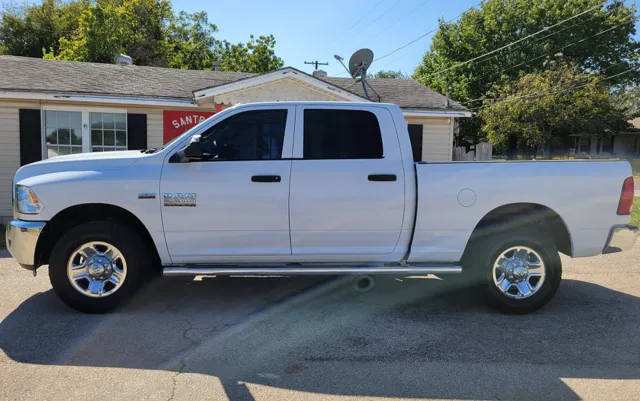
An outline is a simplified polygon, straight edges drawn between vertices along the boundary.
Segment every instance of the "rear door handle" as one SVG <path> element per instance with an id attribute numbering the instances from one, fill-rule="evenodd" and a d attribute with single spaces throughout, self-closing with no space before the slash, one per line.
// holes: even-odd
<path id="1" fill-rule="evenodd" d="M 277 175 L 256 175 L 251 177 L 251 181 L 253 182 L 268 183 L 276 183 L 281 182 L 281 176 Z"/>
<path id="2" fill-rule="evenodd" d="M 368 180 L 371 181 L 380 181 L 387 182 L 396 181 L 398 177 L 394 174 L 372 174 L 368 176 Z"/>

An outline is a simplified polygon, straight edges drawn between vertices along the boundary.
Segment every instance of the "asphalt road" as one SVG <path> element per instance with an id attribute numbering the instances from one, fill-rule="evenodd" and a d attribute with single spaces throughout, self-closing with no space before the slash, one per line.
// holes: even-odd
<path id="1" fill-rule="evenodd" d="M 51 290 L 45 267 L 34 278 L 1 252 L 0 256 L 0 399 L 18 400 L 189 400 L 212 399 L 229 400 L 440 399 L 587 399 L 640 400 L 640 245 L 633 252 L 578 260 L 564 259 L 564 281 L 554 301 L 540 312 L 523 316 L 504 316 L 484 306 L 477 296 L 455 289 L 438 279 L 412 278 L 407 279 L 379 278 L 374 289 L 366 293 L 356 292 L 350 280 L 302 278 L 225 278 L 188 281 L 158 280 L 119 312 L 102 316 L 78 314 L 60 303 Z"/>

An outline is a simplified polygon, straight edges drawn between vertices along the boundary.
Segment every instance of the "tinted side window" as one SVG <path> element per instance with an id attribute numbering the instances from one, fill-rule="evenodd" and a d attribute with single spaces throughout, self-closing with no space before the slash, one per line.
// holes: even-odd
<path id="1" fill-rule="evenodd" d="M 382 158 L 383 152 L 380 128 L 376 116 L 371 112 L 359 110 L 308 109 L 304 110 L 304 159 L 353 159 Z"/>
<path id="2" fill-rule="evenodd" d="M 257 110 L 242 112 L 232 116 L 220 122 L 201 135 L 200 141 L 207 160 L 274 160 L 281 159 L 286 122 L 287 110 L 278 109 L 274 110 Z"/>

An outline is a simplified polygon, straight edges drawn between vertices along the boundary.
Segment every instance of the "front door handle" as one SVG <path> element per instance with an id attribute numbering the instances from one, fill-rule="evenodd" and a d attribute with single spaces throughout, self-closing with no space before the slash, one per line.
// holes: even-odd
<path id="1" fill-rule="evenodd" d="M 281 182 L 281 177 L 278 175 L 256 175 L 251 177 L 251 181 L 253 182 L 268 183 L 276 183 Z"/>
<path id="2" fill-rule="evenodd" d="M 368 176 L 368 180 L 371 181 L 378 181 L 387 182 L 396 181 L 398 177 L 394 174 L 372 174 Z"/>

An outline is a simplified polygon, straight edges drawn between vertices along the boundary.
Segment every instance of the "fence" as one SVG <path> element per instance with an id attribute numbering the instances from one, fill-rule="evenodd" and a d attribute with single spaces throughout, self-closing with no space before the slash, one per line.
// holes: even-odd
<path id="1" fill-rule="evenodd" d="M 475 161 L 492 160 L 492 144 L 487 142 L 477 143 L 474 150 L 467 152 L 464 147 L 455 147 L 453 154 L 453 161 Z"/>

